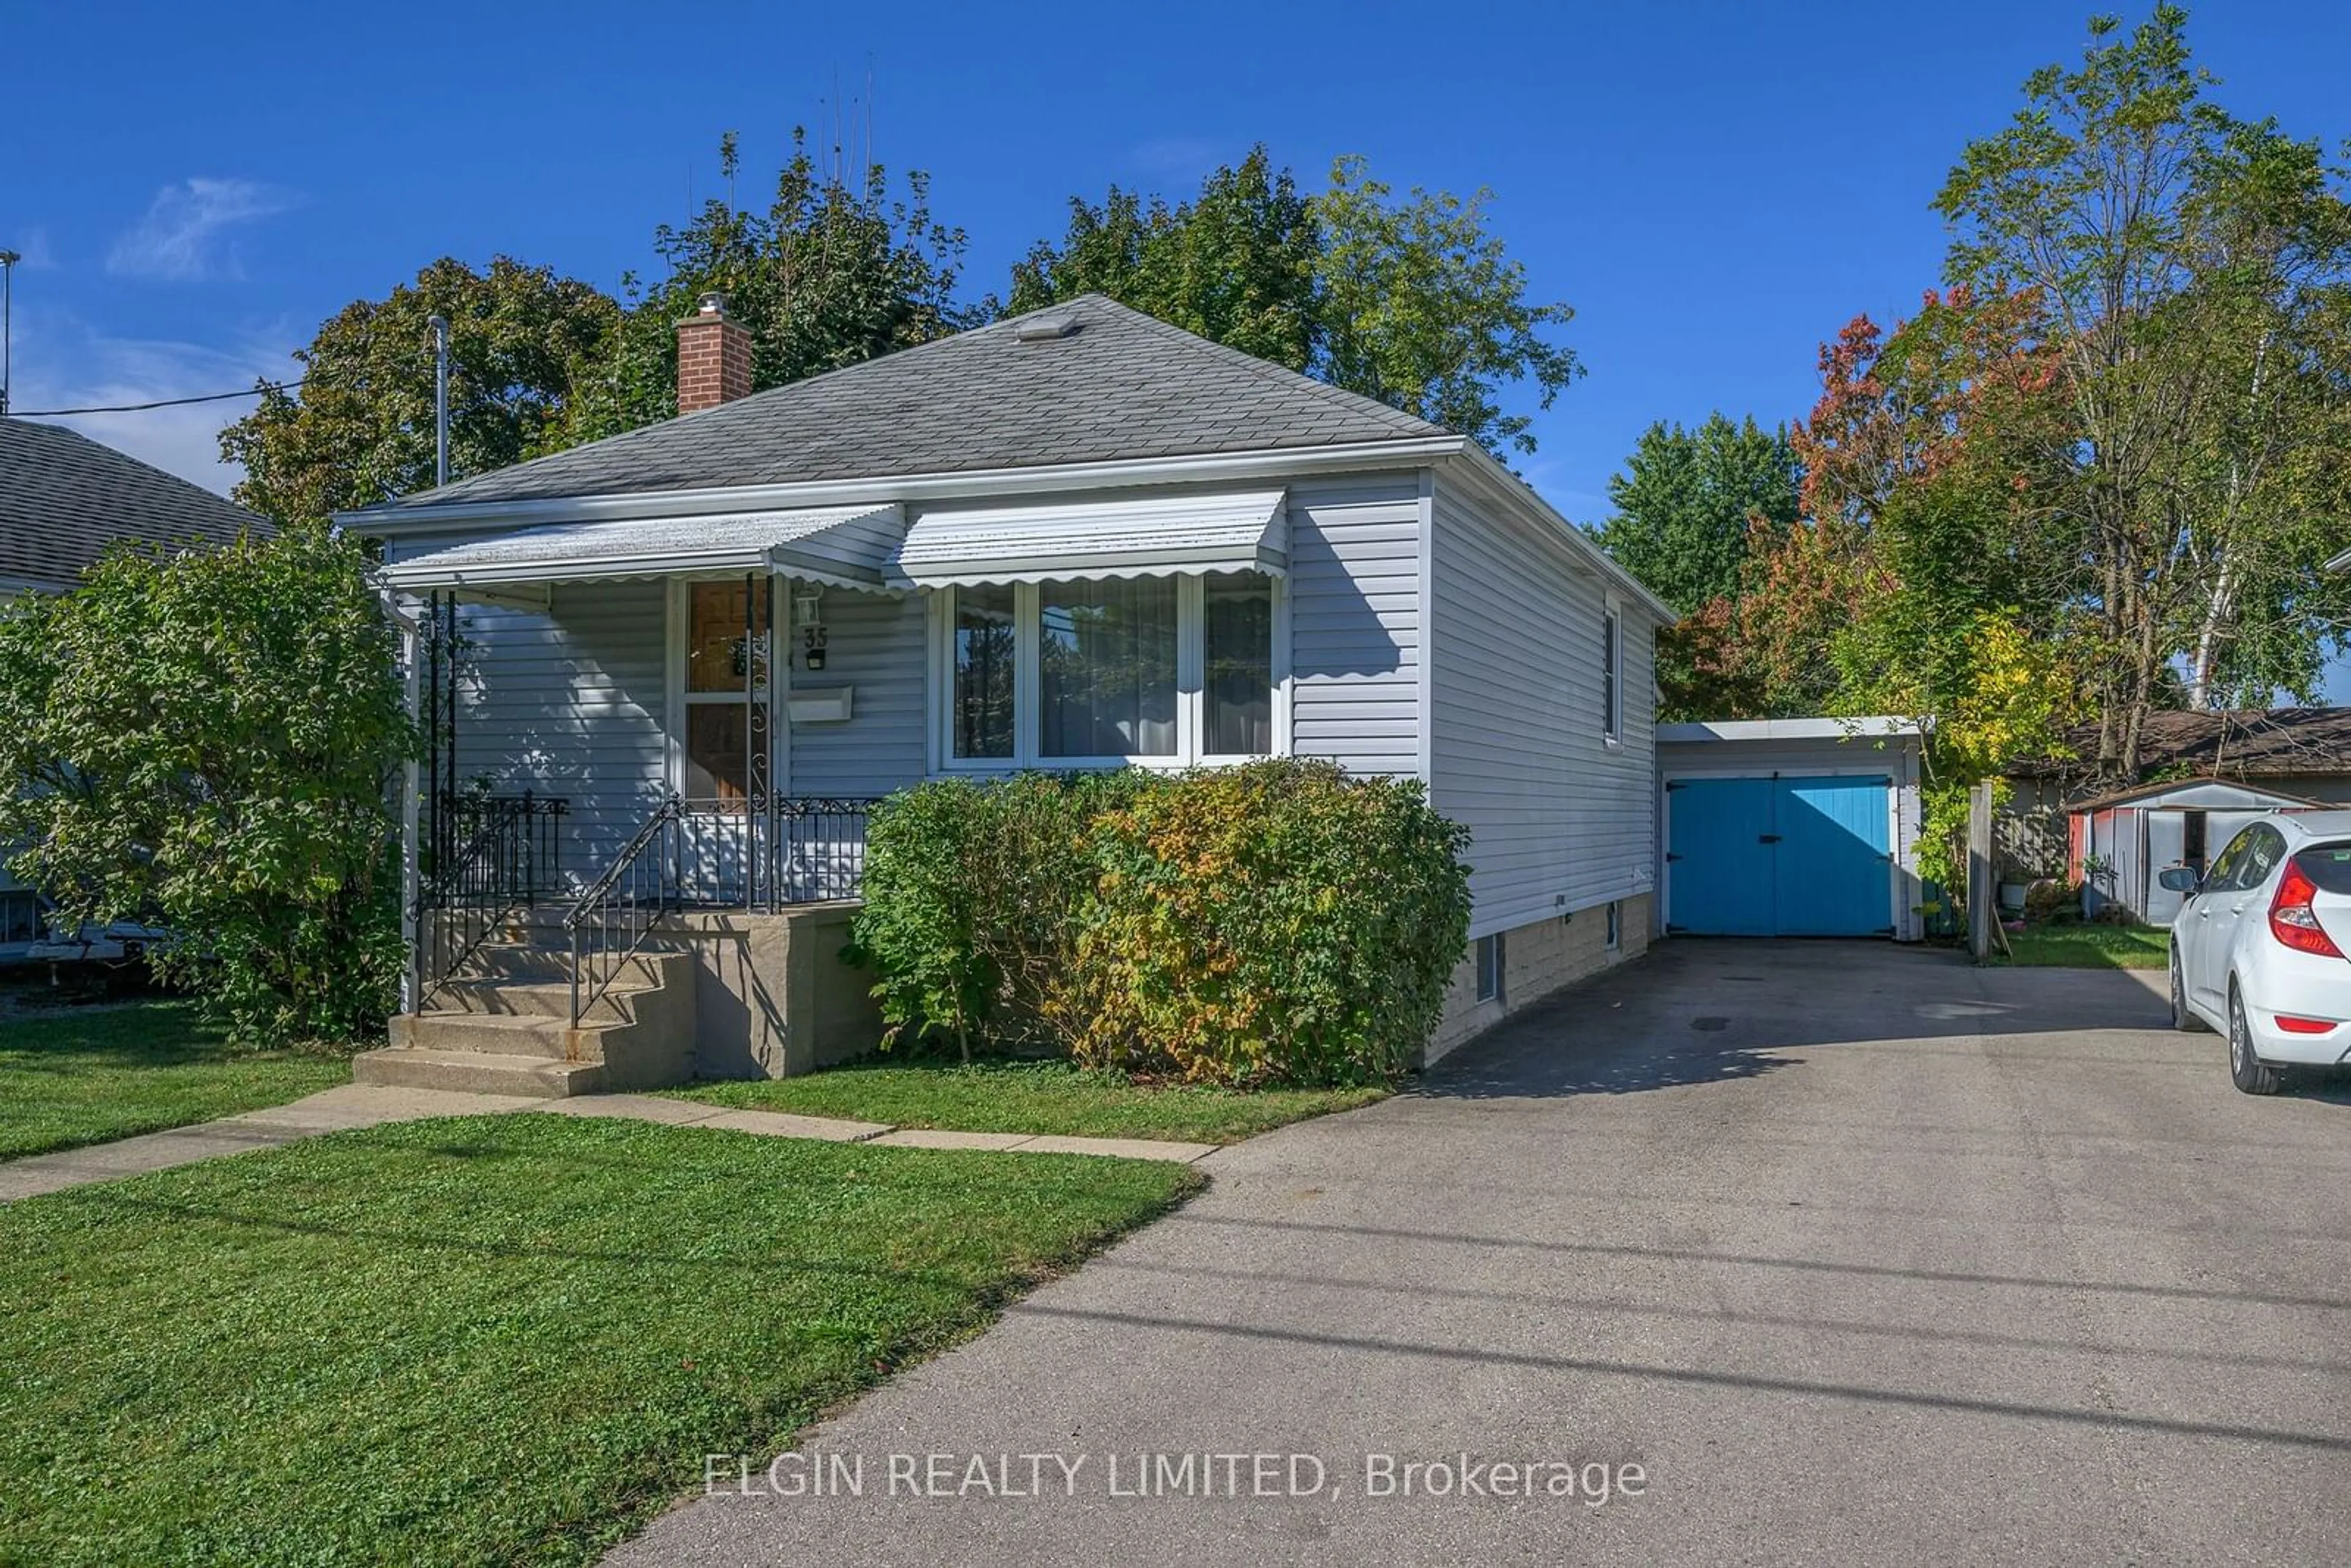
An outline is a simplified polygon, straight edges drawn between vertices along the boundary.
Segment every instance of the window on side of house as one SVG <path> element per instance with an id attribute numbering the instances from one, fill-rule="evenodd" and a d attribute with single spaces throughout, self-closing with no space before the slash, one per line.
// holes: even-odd
<path id="1" fill-rule="evenodd" d="M 42 934 L 37 894 L 30 891 L 12 891 L 0 894 L 0 943 L 28 943 L 38 939 Z"/>
<path id="2" fill-rule="evenodd" d="M 1619 740 L 1622 734 L 1621 662 L 1621 619 L 1614 609 L 1603 612 L 1601 676 L 1604 739 L 1612 742 Z"/>
<path id="3" fill-rule="evenodd" d="M 1621 946 L 1622 930 L 1622 908 L 1620 901 L 1612 901 L 1606 904 L 1605 918 L 1604 947 L 1608 950 L 1616 950 Z"/>
<path id="4" fill-rule="evenodd" d="M 1474 965 L 1476 976 L 1476 999 L 1481 1002 L 1500 999 L 1502 992 L 1503 969 L 1505 958 L 1505 936 L 1498 933 L 1478 938 L 1474 946 Z"/>
<path id="5" fill-rule="evenodd" d="M 955 587 L 944 591 L 946 708 L 942 756 L 950 766 L 1087 766 L 1134 762 L 1170 766 L 1270 755 L 1277 749 L 1277 583 L 1264 573 L 1235 573 Z"/>

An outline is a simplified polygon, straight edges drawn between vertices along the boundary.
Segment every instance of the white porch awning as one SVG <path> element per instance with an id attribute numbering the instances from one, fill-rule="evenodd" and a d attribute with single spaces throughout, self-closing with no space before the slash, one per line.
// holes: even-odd
<path id="1" fill-rule="evenodd" d="M 383 574 L 392 587 L 410 591 L 501 589 L 600 580 L 697 574 L 781 572 L 833 586 L 870 590 L 890 587 L 884 570 L 904 528 L 900 507 L 893 506 L 750 513 L 543 526 L 423 551 L 387 564 Z"/>
<path id="2" fill-rule="evenodd" d="M 1286 492 L 1278 489 L 1201 496 L 1051 503 L 924 513 L 909 527 L 892 563 L 893 581 L 925 588 L 998 583 L 1249 570 L 1280 574 L 1287 567 Z"/>

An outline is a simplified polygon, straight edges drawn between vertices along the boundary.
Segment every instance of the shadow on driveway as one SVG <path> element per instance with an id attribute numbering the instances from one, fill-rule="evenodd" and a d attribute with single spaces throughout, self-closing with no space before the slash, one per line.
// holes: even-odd
<path id="1" fill-rule="evenodd" d="M 2105 1050 L 2119 1062 L 2144 1060 L 2128 1034 L 2169 1027 L 2161 975 L 2116 969 L 1978 968 L 1955 951 L 1876 942 L 1684 938 L 1665 941 L 1638 961 L 1539 1002 L 1432 1067 L 1416 1088 L 1424 1097 L 1468 1098 L 1612 1094 L 1750 1079 L 1802 1064 L 1791 1049 L 1865 1045 L 1932 1051 L 1938 1040 L 1985 1036 L 2051 1036 L 2050 1050 L 2076 1063 L 2092 1062 Z M 2336 1098 L 2338 1084 L 2319 1092 Z"/>

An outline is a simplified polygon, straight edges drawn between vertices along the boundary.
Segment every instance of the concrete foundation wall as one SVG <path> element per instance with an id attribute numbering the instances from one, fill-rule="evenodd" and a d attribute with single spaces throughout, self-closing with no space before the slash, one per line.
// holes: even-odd
<path id="1" fill-rule="evenodd" d="M 1433 1063 L 1519 1009 L 1572 983 L 1642 955 L 1651 938 L 1652 894 L 1643 894 L 1619 901 L 1619 944 L 1613 949 L 1606 945 L 1606 904 L 1589 906 L 1565 917 L 1545 917 L 1505 931 L 1501 995 L 1495 999 L 1477 999 L 1476 946 L 1454 973 L 1444 1014 L 1425 1052 L 1425 1061 Z"/>
<path id="2" fill-rule="evenodd" d="M 841 958 L 858 903 L 846 901 L 801 906 L 778 913 L 697 912 L 668 916 L 660 926 L 659 940 L 694 954 L 696 985 L 694 1075 L 705 1079 L 778 1078 L 808 1072 L 869 1052 L 879 1041 L 883 1024 L 869 991 L 873 979 Z"/>

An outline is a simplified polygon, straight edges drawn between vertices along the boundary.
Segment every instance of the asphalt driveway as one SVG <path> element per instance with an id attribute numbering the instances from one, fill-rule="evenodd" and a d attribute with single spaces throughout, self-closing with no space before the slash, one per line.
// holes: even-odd
<path id="1" fill-rule="evenodd" d="M 2168 1033 L 2154 977 L 2112 971 L 1973 970 L 1948 956 L 1865 944 L 1680 943 L 1538 1009 L 1438 1068 L 1416 1093 L 1223 1152 L 1203 1197 L 1017 1307 L 988 1334 L 894 1381 L 810 1436 L 831 1496 L 776 1495 L 767 1476 L 679 1510 L 615 1555 L 626 1563 L 2351 1563 L 2351 1096 L 2339 1086 L 2261 1102 L 2230 1088 L 2217 1039 Z M 1442 1465 L 1447 1496 L 1366 1495 L 1411 1463 Z M 1528 1496 L 1495 1496 L 1498 1463 L 1527 1469 Z M 781 1491 L 807 1473 L 803 1456 L 772 1472 Z M 1462 1495 L 1463 1454 L 1481 1491 Z"/>

